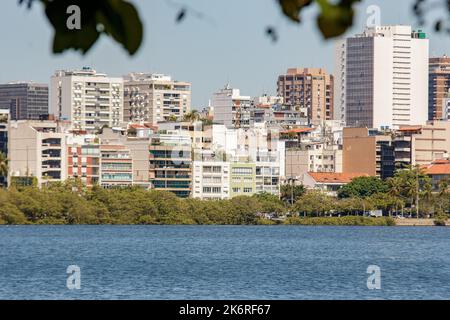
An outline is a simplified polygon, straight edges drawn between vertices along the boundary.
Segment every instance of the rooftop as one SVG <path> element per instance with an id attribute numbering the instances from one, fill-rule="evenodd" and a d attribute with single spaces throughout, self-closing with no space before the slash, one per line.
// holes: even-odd
<path id="1" fill-rule="evenodd" d="M 354 178 L 361 177 L 368 177 L 369 175 L 365 173 L 340 173 L 318 172 L 308 172 L 308 173 L 316 182 L 321 183 L 329 183 L 346 184 L 351 182 Z"/>
<path id="2" fill-rule="evenodd" d="M 307 133 L 313 131 L 315 131 L 313 130 L 315 129 L 307 127 L 309 128 L 296 128 L 285 131 L 280 132 L 283 134 L 296 133 Z"/>
<path id="3" fill-rule="evenodd" d="M 403 132 L 420 131 L 422 128 L 422 126 L 403 126 L 401 127 L 396 131 Z"/>
<path id="4" fill-rule="evenodd" d="M 441 159 L 435 161 L 428 165 L 423 166 L 425 173 L 431 175 L 450 175 L 450 160 L 448 159 Z"/>

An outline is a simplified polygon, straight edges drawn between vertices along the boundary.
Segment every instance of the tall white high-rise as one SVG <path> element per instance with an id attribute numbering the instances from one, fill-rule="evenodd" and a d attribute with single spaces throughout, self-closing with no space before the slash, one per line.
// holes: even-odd
<path id="1" fill-rule="evenodd" d="M 94 70 L 89 68 L 83 68 L 83 70 L 77 71 L 58 71 L 51 77 L 50 104 L 50 113 L 55 115 L 56 119 L 63 119 L 72 121 L 73 130 L 80 130 L 94 132 L 106 126 L 110 127 L 119 126 L 123 118 L 123 79 L 107 77 L 105 74 L 98 73 Z"/>
<path id="2" fill-rule="evenodd" d="M 335 67 L 335 118 L 346 122 L 347 126 L 365 126 L 371 128 L 395 128 L 403 125 L 424 124 L 428 118 L 428 72 L 429 42 L 425 34 L 421 31 L 413 31 L 411 26 L 397 26 L 379 26 L 367 28 L 363 33 L 337 42 L 336 46 Z"/>

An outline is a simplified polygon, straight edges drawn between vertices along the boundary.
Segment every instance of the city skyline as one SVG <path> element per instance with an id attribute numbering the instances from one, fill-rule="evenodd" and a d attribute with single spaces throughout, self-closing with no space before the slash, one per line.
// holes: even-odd
<path id="1" fill-rule="evenodd" d="M 285 20 L 281 15 L 275 1 L 268 0 L 260 4 L 251 18 L 246 15 L 247 9 L 253 8 L 254 2 L 249 1 L 239 6 L 236 0 L 222 4 L 218 3 L 213 6 L 204 1 L 199 0 L 191 2 L 191 7 L 203 13 L 205 18 L 201 19 L 188 15 L 185 21 L 177 25 L 174 20 L 178 7 L 168 3 L 134 1 L 140 10 L 147 31 L 143 46 L 136 56 L 130 57 L 116 44 L 103 38 L 86 57 L 75 52 L 71 52 L 58 56 L 50 53 L 51 39 L 51 31 L 44 18 L 42 10 L 37 4 L 29 11 L 13 2 L 5 4 L 6 8 L 0 15 L 2 23 L 18 30 L 14 35 L 6 34 L 5 37 L 9 44 L 0 55 L 3 61 L 22 59 L 21 68 L 4 62 L 0 76 L 0 82 L 29 81 L 49 83 L 53 71 L 61 69 L 79 69 L 85 66 L 90 66 L 100 72 L 113 76 L 123 76 L 130 72 L 158 72 L 167 74 L 178 80 L 192 82 L 192 107 L 198 109 L 206 105 L 214 92 L 228 82 L 234 87 L 239 88 L 247 95 L 276 94 L 276 78 L 290 67 L 324 67 L 329 74 L 334 70 L 333 53 L 335 40 L 323 41 L 313 22 L 314 9 L 310 9 L 304 13 L 304 23 L 298 26 Z M 368 1 L 357 6 L 357 13 L 355 25 L 346 33 L 346 37 L 359 32 L 363 29 L 366 18 L 365 9 L 372 4 L 379 5 L 381 10 L 381 21 L 382 25 L 399 24 L 413 24 L 413 29 L 417 29 L 411 10 L 412 1 L 404 0 L 400 3 L 392 4 L 388 2 Z M 426 26 L 422 28 L 430 37 L 430 56 L 440 56 L 449 52 L 447 35 L 433 32 Z M 264 34 L 265 26 L 272 25 L 279 31 L 279 41 L 273 44 Z M 234 19 L 254 19 L 255 23 L 243 29 L 238 25 L 229 23 L 231 16 Z M 407 15 L 398 11 L 408 9 Z M 187 50 L 177 50 L 181 46 Z M 157 32 L 161 28 L 165 32 Z M 233 45 L 226 45 L 227 41 Z M 209 73 L 214 70 L 213 76 Z"/>

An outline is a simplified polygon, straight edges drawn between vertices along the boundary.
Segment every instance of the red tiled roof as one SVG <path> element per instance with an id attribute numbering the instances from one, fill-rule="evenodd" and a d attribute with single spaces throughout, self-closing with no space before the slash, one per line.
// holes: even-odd
<path id="1" fill-rule="evenodd" d="M 321 183 L 344 183 L 342 184 L 350 183 L 354 178 L 361 177 L 368 177 L 369 175 L 365 173 L 339 173 L 317 172 L 308 172 L 308 173 L 316 182 Z"/>
<path id="2" fill-rule="evenodd" d="M 143 125 L 137 124 L 130 124 L 130 127 L 136 129 L 146 129 L 147 127 Z"/>
<path id="3" fill-rule="evenodd" d="M 294 128 L 296 129 L 292 129 L 285 131 L 281 132 L 285 134 L 288 133 L 304 133 L 309 132 L 315 130 L 312 128 Z"/>
<path id="4" fill-rule="evenodd" d="M 158 126 L 153 125 L 150 123 L 144 123 L 144 126 L 153 130 L 153 131 L 157 131 L 158 130 Z"/>
<path id="5" fill-rule="evenodd" d="M 145 123 L 143 124 L 130 124 L 129 127 L 136 129 L 153 129 L 151 130 L 155 131 L 159 128 L 158 127 L 153 125 L 150 123 Z"/>
<path id="6" fill-rule="evenodd" d="M 404 127 L 400 127 L 397 131 L 403 132 L 410 131 L 418 131 L 422 129 L 422 126 L 402 126 Z"/>
<path id="7" fill-rule="evenodd" d="M 430 164 L 422 167 L 424 170 L 426 174 L 433 175 L 450 175 L 450 160 L 442 159 L 441 160 L 437 160 Z"/>

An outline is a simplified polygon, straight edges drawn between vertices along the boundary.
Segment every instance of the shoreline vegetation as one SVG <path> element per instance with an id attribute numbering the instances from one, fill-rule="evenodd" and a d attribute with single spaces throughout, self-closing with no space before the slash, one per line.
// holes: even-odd
<path id="1" fill-rule="evenodd" d="M 78 180 L 69 180 L 63 183 L 54 183 L 42 187 L 13 185 L 7 189 L 0 189 L 0 224 L 7 225 L 233 225 L 301 225 L 360 226 L 429 225 L 448 225 L 448 214 L 450 207 L 450 195 L 446 192 L 435 194 L 420 194 L 421 206 L 419 218 L 413 215 L 416 211 L 406 197 L 394 196 L 385 183 L 374 177 L 365 177 L 356 179 L 339 191 L 337 199 L 319 191 L 306 190 L 301 186 L 281 186 L 281 197 L 268 194 L 258 194 L 251 196 L 241 196 L 226 200 L 203 200 L 191 198 L 177 198 L 173 193 L 165 191 L 146 190 L 138 187 L 104 189 L 98 186 L 87 188 Z M 383 217 L 370 217 L 372 210 L 383 212 Z M 417 201 L 417 197 L 413 194 L 410 201 Z"/>

